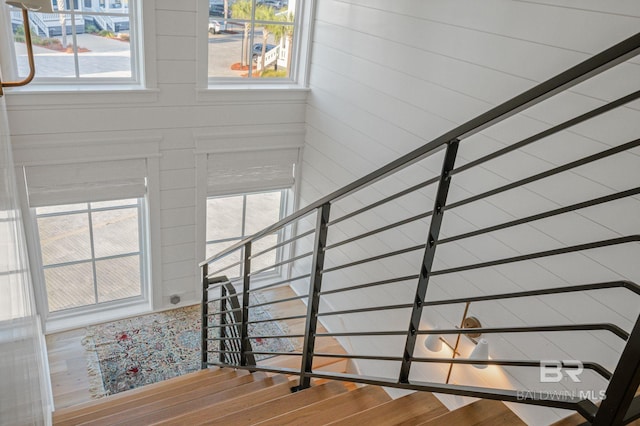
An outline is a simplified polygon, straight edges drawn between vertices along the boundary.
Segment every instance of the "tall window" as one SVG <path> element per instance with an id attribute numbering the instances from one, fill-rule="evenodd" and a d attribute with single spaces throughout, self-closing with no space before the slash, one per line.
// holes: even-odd
<path id="1" fill-rule="evenodd" d="M 206 254 L 207 258 L 278 221 L 284 216 L 285 211 L 287 190 L 277 190 L 264 192 L 218 197 L 211 197 L 207 199 Z M 272 250 L 252 260 L 252 270 L 255 271 L 266 268 L 276 263 L 279 256 L 279 250 Z M 251 249 L 254 255 L 277 244 L 281 236 L 280 234 L 273 234 L 256 241 Z M 240 261 L 242 251 L 237 251 L 216 264 L 216 270 Z M 240 265 L 222 272 L 229 277 L 238 277 L 241 272 Z M 275 268 L 269 270 L 275 271 Z"/>
<path id="2" fill-rule="evenodd" d="M 49 312 L 109 303 L 126 299 L 137 298 L 136 302 L 142 302 L 147 299 L 146 260 L 146 211 L 144 207 L 147 189 L 147 160 L 143 158 L 55 164 L 24 165 L 23 174 L 28 203 L 35 221 L 34 238 L 40 241 L 42 275 L 35 281 L 48 301 Z"/>
<path id="3" fill-rule="evenodd" d="M 145 282 L 144 252 L 143 198 L 101 202 L 96 202 L 36 208 L 36 217 L 49 312 L 95 305 L 142 296 L 142 283 Z"/>
<path id="4" fill-rule="evenodd" d="M 103 1 L 95 0 L 52 0 L 55 13 L 29 13 L 37 72 L 36 81 L 53 83 L 58 82 L 76 82 L 83 81 L 93 83 L 107 82 L 135 83 L 139 82 L 137 52 L 138 30 L 135 17 L 136 0 Z M 11 9 L 11 23 L 14 35 L 16 60 L 18 77 L 25 77 L 29 71 L 25 42 L 24 28 L 21 12 L 16 9 Z"/>
<path id="5" fill-rule="evenodd" d="M 209 0 L 208 49 L 209 56 L 208 67 L 210 80 L 215 81 L 230 79 L 237 81 L 241 79 L 278 79 L 289 82 L 294 76 L 293 70 L 294 66 L 296 21 L 296 0 Z"/>

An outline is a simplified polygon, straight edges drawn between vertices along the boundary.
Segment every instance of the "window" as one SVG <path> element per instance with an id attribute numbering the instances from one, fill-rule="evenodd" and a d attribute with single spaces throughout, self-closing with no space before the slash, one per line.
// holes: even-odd
<path id="1" fill-rule="evenodd" d="M 202 206 L 206 213 L 206 238 L 198 244 L 206 246 L 205 257 L 209 257 L 276 222 L 287 214 L 292 205 L 288 198 L 295 181 L 295 165 L 299 156 L 298 148 L 279 148 L 267 150 L 212 153 L 207 154 L 207 190 L 206 209 Z M 273 250 L 259 256 L 255 255 L 276 244 L 284 235 L 275 233 L 260 239 L 252 245 L 252 272 L 272 266 L 281 256 L 281 250 Z M 242 251 L 236 251 L 215 264 L 211 273 L 240 260 Z M 238 265 L 222 272 L 229 277 L 239 276 L 241 269 Z M 270 272 L 279 273 L 278 269 L 270 268 Z"/>
<path id="2" fill-rule="evenodd" d="M 296 15 L 296 0 L 209 0 L 208 51 L 208 75 L 213 82 L 227 79 L 238 80 L 273 79 L 290 82 L 293 78 L 295 63 L 294 59 L 297 20 Z"/>
<path id="3" fill-rule="evenodd" d="M 42 302 L 47 301 L 48 313 L 107 304 L 112 308 L 120 304 L 115 301 L 143 303 L 148 297 L 146 228 L 147 159 L 143 158 L 56 164 L 23 165 L 24 184 L 30 213 L 33 219 L 33 239 L 39 241 L 41 274 L 35 276 Z"/>
<path id="4" fill-rule="evenodd" d="M 138 83 L 140 79 L 138 73 L 137 48 L 138 30 L 135 18 L 136 0 L 110 1 L 106 3 L 100 0 L 53 0 L 54 13 L 29 13 L 37 73 L 35 82 L 47 83 L 72 82 L 103 83 Z M 11 8 L 10 16 L 14 37 L 14 48 L 17 78 L 24 78 L 29 72 L 25 43 L 24 26 L 20 10 Z"/>
<path id="5" fill-rule="evenodd" d="M 122 300 L 142 296 L 145 271 L 143 251 L 144 243 L 143 206 L 144 198 L 73 204 L 36 208 L 36 218 L 49 313 Z"/>
<path id="6" fill-rule="evenodd" d="M 287 189 L 271 191 L 218 197 L 208 197 L 207 203 L 206 254 L 207 258 L 219 252 L 241 240 L 261 230 L 283 218 L 285 212 Z M 280 250 L 272 250 L 252 260 L 252 270 L 256 271 L 273 265 L 280 257 Z M 255 242 L 252 248 L 252 253 L 256 254 L 277 244 L 281 238 L 281 234 L 277 233 L 265 237 Z M 241 251 L 237 251 L 215 264 L 217 270 L 241 260 Z M 240 265 L 223 271 L 226 276 L 233 277 L 240 276 L 241 271 Z M 265 272 L 277 270 L 273 268 Z"/>

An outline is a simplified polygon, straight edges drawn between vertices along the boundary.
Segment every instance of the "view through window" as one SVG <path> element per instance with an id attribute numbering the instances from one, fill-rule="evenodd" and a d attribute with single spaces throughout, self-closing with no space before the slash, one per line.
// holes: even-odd
<path id="1" fill-rule="evenodd" d="M 129 82 L 137 81 L 135 46 L 136 28 L 133 12 L 135 5 L 134 0 L 52 0 L 54 13 L 44 13 L 30 12 L 29 16 L 37 75 L 36 80 L 56 80 L 71 81 L 86 80 L 92 82 L 103 80 Z M 25 43 L 24 26 L 20 9 L 10 8 L 11 24 L 14 35 L 16 60 L 19 77 L 25 77 L 29 72 Z"/>
<path id="2" fill-rule="evenodd" d="M 142 295 L 142 286 L 144 274 L 143 244 L 142 207 L 144 200 L 135 199 L 88 203 L 36 208 L 36 217 L 48 303 L 49 312 L 93 305 L 125 299 Z"/>
<path id="3" fill-rule="evenodd" d="M 208 74 L 211 79 L 226 78 L 239 79 L 272 78 L 289 80 L 292 76 L 293 65 L 296 0 L 209 0 L 208 51 Z"/>
<path id="4" fill-rule="evenodd" d="M 207 258 L 278 221 L 284 216 L 287 190 L 278 190 L 265 192 L 218 197 L 211 197 L 207 199 L 206 254 Z M 272 250 L 252 260 L 252 270 L 256 271 L 273 265 L 279 257 L 279 250 Z M 252 253 L 256 254 L 277 244 L 280 238 L 280 234 L 273 234 L 265 237 L 254 243 L 252 247 Z M 219 269 L 240 261 L 242 252 L 238 250 L 215 264 L 214 269 Z M 221 272 L 229 277 L 238 277 L 241 273 L 241 267 L 237 266 Z"/>

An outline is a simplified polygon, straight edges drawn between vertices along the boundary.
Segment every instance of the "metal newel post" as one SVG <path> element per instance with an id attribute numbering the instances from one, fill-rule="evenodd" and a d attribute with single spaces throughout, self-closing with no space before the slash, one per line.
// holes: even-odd
<path id="1" fill-rule="evenodd" d="M 202 284 L 203 288 L 202 295 L 201 320 L 201 369 L 205 369 L 208 368 L 208 303 L 208 288 L 209 284 L 208 275 L 208 264 L 204 264 L 202 267 Z"/>
<path id="2" fill-rule="evenodd" d="M 246 367 L 247 363 L 247 356 L 246 352 L 250 350 L 251 345 L 248 339 L 248 327 L 249 305 L 250 274 L 251 268 L 251 257 L 252 243 L 250 241 L 245 244 L 244 249 L 243 272 L 242 311 L 241 309 L 242 317 L 242 321 L 240 337 L 241 365 Z"/>
<path id="3" fill-rule="evenodd" d="M 310 283 L 307 310 L 301 367 L 300 382 L 296 390 L 304 389 L 309 387 L 311 378 L 308 374 L 312 372 L 313 356 L 317 323 L 317 316 L 319 307 L 320 295 L 322 280 L 322 271 L 324 267 L 325 250 L 328 232 L 328 225 L 330 213 L 330 203 L 326 203 L 317 210 L 317 217 L 315 233 L 315 239 Z"/>
<path id="4" fill-rule="evenodd" d="M 419 276 L 414 303 L 407 335 L 401 368 L 398 381 L 400 383 L 409 383 L 409 374 L 417 337 L 417 332 L 419 329 L 422 312 L 434 258 L 448 193 L 451 177 L 450 173 L 454 167 L 459 142 L 456 138 L 448 143 L 446 150 L 432 214 L 428 237 Z"/>
<path id="5" fill-rule="evenodd" d="M 219 362 L 225 364 L 225 353 L 224 351 L 231 347 L 231 342 L 227 343 L 226 337 L 227 337 L 226 327 L 225 326 L 227 322 L 226 319 L 227 313 L 225 312 L 228 307 L 226 298 L 228 294 L 226 288 L 223 284 L 220 288 L 221 296 L 219 312 L 220 312 L 219 335 L 220 339 L 219 344 Z"/>
<path id="6" fill-rule="evenodd" d="M 614 373 L 606 391 L 606 399 L 603 400 L 591 425 L 597 426 L 606 425 L 622 425 L 626 414 L 640 384 L 640 317 L 638 317 L 634 327 L 630 334 L 626 345 L 621 355 Z"/>

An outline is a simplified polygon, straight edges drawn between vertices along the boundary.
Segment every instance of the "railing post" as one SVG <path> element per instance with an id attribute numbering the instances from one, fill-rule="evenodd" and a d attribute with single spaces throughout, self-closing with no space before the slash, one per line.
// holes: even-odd
<path id="1" fill-rule="evenodd" d="M 431 217 L 431 221 L 421 268 L 417 285 L 416 293 L 404 350 L 402 363 L 399 376 L 398 383 L 408 383 L 410 370 L 417 336 L 417 332 L 419 329 L 422 312 L 433 262 L 435 256 L 436 246 L 438 240 L 451 179 L 450 173 L 454 166 L 459 143 L 459 140 L 455 139 L 447 144 L 442 170 L 439 181 L 434 206 Z"/>
<path id="2" fill-rule="evenodd" d="M 209 284 L 208 275 L 208 264 L 204 264 L 202 267 L 202 287 L 203 285 L 202 294 L 201 321 L 201 369 L 204 369 L 208 368 L 208 293 L 209 295 L 208 288 Z"/>
<path id="3" fill-rule="evenodd" d="M 242 321 L 240 336 L 240 362 L 242 366 L 247 366 L 247 356 L 246 352 L 250 350 L 251 346 L 248 337 L 248 326 L 249 304 L 250 275 L 251 267 L 251 257 L 252 243 L 250 241 L 245 244 L 244 248 L 243 271 L 242 311 L 241 309 L 242 317 L 241 315 Z"/>
<path id="4" fill-rule="evenodd" d="M 593 426 L 616 425 L 622 425 L 625 416 L 640 384 L 640 316 L 639 316 L 632 331 L 629 336 L 627 343 L 622 353 L 612 378 L 609 383 L 606 393 L 606 399 L 603 400 L 597 412 L 592 424 Z"/>
<path id="5" fill-rule="evenodd" d="M 312 264 L 305 328 L 300 377 L 300 382 L 296 390 L 304 389 L 309 387 L 311 378 L 308 374 L 312 372 L 313 356 L 317 324 L 317 316 L 319 307 L 320 295 L 322 280 L 322 271 L 324 267 L 325 250 L 328 232 L 328 225 L 330 213 L 330 203 L 324 203 L 317 211 L 317 216 L 313 257 Z"/>
<path id="6" fill-rule="evenodd" d="M 225 324 L 227 323 L 226 319 L 227 313 L 225 312 L 227 309 L 227 299 L 228 293 L 225 285 L 221 285 L 220 292 L 221 297 L 220 304 L 220 322 L 219 335 L 220 339 L 219 344 L 219 363 L 225 363 L 225 355 L 224 350 L 225 350 L 232 345 L 225 340 L 227 336 Z"/>

